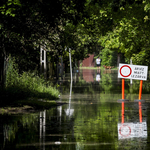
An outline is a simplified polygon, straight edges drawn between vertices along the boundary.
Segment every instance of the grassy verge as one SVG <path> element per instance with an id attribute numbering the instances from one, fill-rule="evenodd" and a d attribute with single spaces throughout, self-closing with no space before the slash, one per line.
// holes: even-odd
<path id="1" fill-rule="evenodd" d="M 10 59 L 8 69 L 7 68 L 6 84 L 5 88 L 0 90 L 0 99 L 1 107 L 8 106 L 21 106 L 28 105 L 38 109 L 39 108 L 48 108 L 53 105 L 57 105 L 56 104 L 55 100 L 59 99 L 59 91 L 48 82 L 44 80 L 44 78 L 38 76 L 34 73 L 28 72 L 24 72 L 21 74 L 19 74 L 19 72 L 17 68 L 17 66 L 14 62 L 14 60 Z M 39 101 L 39 99 L 43 99 L 47 101 Z"/>

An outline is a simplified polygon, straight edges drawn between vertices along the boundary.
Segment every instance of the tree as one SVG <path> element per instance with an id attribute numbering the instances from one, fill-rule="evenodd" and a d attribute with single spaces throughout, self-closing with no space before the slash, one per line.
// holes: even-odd
<path id="1" fill-rule="evenodd" d="M 104 36 L 101 36 L 99 41 L 104 48 L 113 50 L 118 48 L 118 52 L 120 52 L 124 54 L 126 58 L 126 62 L 130 63 L 129 62 L 130 58 L 132 58 L 134 64 L 138 64 L 149 65 L 150 63 L 148 58 L 149 56 L 149 34 L 150 34 L 148 25 L 149 21 L 148 16 L 148 10 L 149 6 L 147 1 L 130 1 L 132 2 L 127 1 L 123 3 L 120 3 L 124 1 L 120 0 L 116 7 L 111 7 L 116 9 L 111 9 L 112 13 L 113 25 L 112 31 L 108 31 Z"/>
<path id="2" fill-rule="evenodd" d="M 81 16 L 85 1 L 79 2 L 74 0 L 70 1 L 66 0 L 66 1 L 59 0 L 52 2 L 45 0 L 41 0 L 37 1 L 35 0 L 31 1 L 29 0 L 25 1 L 21 0 L 5 0 L 0 2 L 0 16 L 1 20 L 0 27 L 1 33 L 0 38 L 2 42 L 0 46 L 1 62 L 1 67 L 4 71 L 4 56 L 8 56 L 10 54 L 16 57 L 19 64 L 21 70 L 27 70 L 35 68 L 35 64 L 39 61 L 39 45 L 46 46 L 49 51 L 55 55 L 59 55 L 64 49 L 64 42 L 66 42 L 63 36 L 64 32 L 64 27 L 67 23 L 71 22 L 73 24 L 77 24 L 81 17 Z"/>
<path id="3" fill-rule="evenodd" d="M 1 59 L 3 63 L 3 59 L 2 54 L 5 55 L 11 54 L 17 56 L 19 64 L 26 64 L 28 58 L 32 58 L 29 64 L 33 64 L 34 67 L 38 60 L 39 45 L 46 45 L 46 49 L 50 51 L 50 57 L 58 56 L 62 54 L 66 56 L 65 48 L 66 46 L 72 49 L 73 58 L 78 60 L 88 56 L 87 54 L 94 52 L 99 55 L 99 47 L 101 47 L 103 52 L 106 50 L 116 51 L 125 55 L 127 63 L 131 57 L 134 64 L 142 64 L 149 65 L 149 35 L 150 33 L 148 28 L 149 22 L 149 11 L 150 5 L 148 0 L 126 0 L 128 1 L 120 0 L 107 0 L 109 1 L 101 0 L 86 0 L 82 1 L 76 0 L 59 0 L 52 2 L 45 0 L 34 1 L 12 0 L 4 0 L 0 2 L 1 21 L 0 26 L 1 33 L 0 37 L 3 42 L 0 46 L 1 52 Z M 24 59 L 23 55 L 28 57 Z M 24 68 L 30 68 L 28 65 L 27 67 Z"/>

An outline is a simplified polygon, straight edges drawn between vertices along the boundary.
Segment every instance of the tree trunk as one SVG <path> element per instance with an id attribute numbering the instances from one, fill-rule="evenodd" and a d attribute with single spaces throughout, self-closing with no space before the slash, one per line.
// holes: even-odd
<path id="1" fill-rule="evenodd" d="M 4 73 L 3 75 L 4 69 L 4 62 L 3 51 L 0 55 L 0 85 L 3 89 L 4 85 L 4 81 L 3 79 L 4 77 L 3 78 Z"/>
<path id="2" fill-rule="evenodd" d="M 0 81 L 2 89 L 4 89 L 6 81 L 6 70 L 7 66 L 6 57 L 6 53 L 4 45 L 3 46 L 2 51 L 0 55 Z"/>

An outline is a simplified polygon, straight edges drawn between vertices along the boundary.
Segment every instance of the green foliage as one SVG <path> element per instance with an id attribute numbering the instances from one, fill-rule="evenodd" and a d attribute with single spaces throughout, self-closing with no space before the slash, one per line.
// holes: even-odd
<path id="1" fill-rule="evenodd" d="M 9 62 L 6 79 L 6 84 L 5 95 L 8 100 L 13 97 L 13 100 L 20 99 L 24 99 L 32 97 L 34 97 L 51 100 L 53 99 L 57 99 L 59 94 L 58 90 L 56 90 L 56 88 L 51 86 L 49 82 L 45 81 L 44 78 L 38 76 L 34 73 L 28 72 L 23 72 L 20 76 L 18 69 L 17 70 L 17 66 L 14 62 L 14 59 L 10 59 Z"/>
<path id="2" fill-rule="evenodd" d="M 114 3 L 114 1 L 111 1 L 111 5 L 106 5 L 107 9 L 108 8 L 105 12 L 106 15 L 107 13 L 107 19 L 113 19 L 113 25 L 110 31 L 107 27 L 107 29 L 106 33 L 102 36 L 101 35 L 98 42 L 106 49 L 106 52 L 108 48 L 109 49 L 113 51 L 116 50 L 120 53 L 123 53 L 126 58 L 126 59 L 129 63 L 130 58 L 132 58 L 134 64 L 138 64 L 149 65 L 150 63 L 148 59 L 147 58 L 149 55 L 149 35 L 150 33 L 148 28 L 149 28 L 148 24 L 149 20 L 149 1 L 141 1 L 133 0 L 132 2 L 126 1 L 119 1 L 118 3 Z M 110 11 L 112 15 L 110 17 Z"/>
<path id="3" fill-rule="evenodd" d="M 0 46 L 6 50 L 7 54 L 11 53 L 13 56 L 16 55 L 19 66 L 23 71 L 27 71 L 27 68 L 33 69 L 35 65 L 39 62 L 39 45 L 44 45 L 49 52 L 48 58 L 52 61 L 58 60 L 53 58 L 58 58 L 59 55 L 63 55 L 64 62 L 67 63 L 68 57 L 68 52 L 64 52 L 66 47 L 70 47 L 72 50 L 72 61 L 81 60 L 89 55 L 89 53 L 94 53 L 98 56 L 101 49 L 97 48 L 101 46 L 103 50 L 101 54 L 102 58 L 102 64 L 108 65 L 112 65 L 116 62 L 115 52 L 123 53 L 128 62 L 132 57 L 134 64 L 150 65 L 150 62 L 148 58 L 150 54 L 149 52 L 150 36 L 149 25 L 150 7 L 149 0 L 134 0 L 130 1 L 118 0 L 120 1 L 110 0 L 107 1 L 103 0 L 99 1 L 91 0 L 83 0 L 82 2 L 78 0 L 66 1 L 59 0 L 55 2 L 43 0 L 44 1 L 34 1 L 28 0 L 24 1 L 14 0 L 0 2 L 0 9 L 2 21 L 0 24 L 0 28 L 2 31 L 0 38 L 5 42 L 0 44 Z"/>
<path id="4" fill-rule="evenodd" d="M 99 57 L 102 59 L 101 65 L 104 66 L 102 65 L 111 66 L 116 66 L 117 64 L 117 52 L 115 51 L 113 51 L 109 49 L 106 48 L 102 50 L 101 55 L 103 55 Z"/>
<path id="5" fill-rule="evenodd" d="M 15 11 L 17 6 L 21 6 L 20 1 L 21 0 L 7 0 L 7 2 L 1 5 L 3 6 L 0 6 L 0 13 L 4 15 L 8 15 L 12 17 L 15 17 Z"/>
<path id="6" fill-rule="evenodd" d="M 35 50 L 38 51 L 39 45 L 46 45 L 46 49 L 52 52 L 53 54 L 58 56 L 60 52 L 64 50 L 66 46 L 70 46 L 74 38 L 74 30 L 75 26 L 78 22 L 78 21 L 82 19 L 82 13 L 85 1 L 86 0 L 81 1 L 77 0 L 67 1 L 57 0 L 59 1 L 34 1 L 28 0 L 24 1 L 20 0 L 7 0 L 9 1 L 4 1 L 0 3 L 0 12 L 1 12 L 0 16 L 2 20 L 0 24 L 0 28 L 4 30 L 2 30 L 1 39 L 5 39 L 3 45 L 8 53 L 14 54 L 20 56 L 22 52 L 25 52 L 28 57 L 30 56 L 31 52 Z M 30 51 L 28 50 L 30 46 Z M 20 61 L 22 59 L 19 57 Z"/>

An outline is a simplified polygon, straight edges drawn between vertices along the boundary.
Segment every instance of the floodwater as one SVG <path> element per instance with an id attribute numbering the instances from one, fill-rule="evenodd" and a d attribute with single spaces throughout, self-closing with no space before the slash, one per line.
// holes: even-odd
<path id="1" fill-rule="evenodd" d="M 69 103 L 52 109 L 34 113 L 18 115 L 0 115 L 0 149 L 3 150 L 9 149 L 26 150 L 26 149 L 30 150 L 101 150 L 99 149 L 108 150 L 131 150 L 129 149 L 145 150 L 150 149 L 150 87 L 150 83 L 149 79 L 143 82 L 142 98 L 146 102 L 134 102 L 135 99 L 138 99 L 139 85 L 140 82 L 134 80 L 132 85 L 130 85 L 130 80 L 125 80 L 125 99 L 129 99 L 129 102 L 118 102 L 118 100 L 122 98 L 121 91 L 121 79 L 118 79 L 117 75 L 117 71 L 105 70 L 98 71 L 96 70 L 87 70 L 80 70 L 73 74 L 73 78 L 71 83 L 70 74 L 64 75 L 57 83 L 61 94 L 59 101 L 65 102 Z"/>

